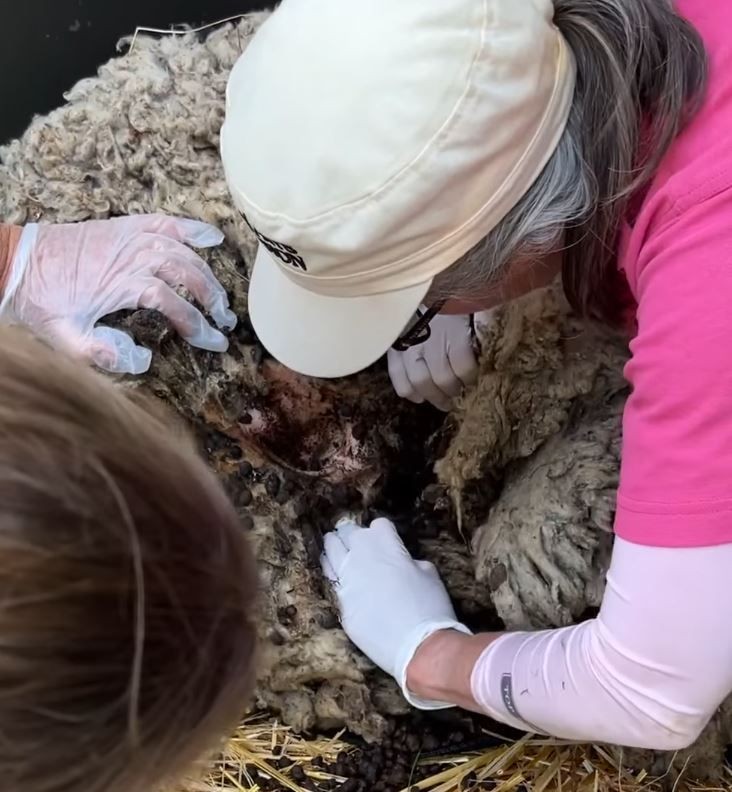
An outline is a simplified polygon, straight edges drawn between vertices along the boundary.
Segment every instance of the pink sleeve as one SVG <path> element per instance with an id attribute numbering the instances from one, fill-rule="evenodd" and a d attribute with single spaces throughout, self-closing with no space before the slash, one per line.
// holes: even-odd
<path id="1" fill-rule="evenodd" d="M 693 546 L 732 542 L 732 191 L 726 189 L 682 209 L 677 206 L 666 212 L 661 226 L 648 235 L 625 270 L 638 304 L 638 333 L 631 345 L 632 356 L 625 373 L 633 389 L 624 415 L 621 477 L 615 533 L 629 541 L 656 546 Z"/>
<path id="2" fill-rule="evenodd" d="M 655 548 L 616 540 L 604 601 L 598 618 L 576 626 L 537 633 L 509 633 L 487 647 L 472 673 L 472 696 L 485 713 L 519 728 L 572 740 L 602 742 L 663 750 L 677 750 L 693 742 L 732 688 L 732 574 L 732 544 L 693 548 Z"/>

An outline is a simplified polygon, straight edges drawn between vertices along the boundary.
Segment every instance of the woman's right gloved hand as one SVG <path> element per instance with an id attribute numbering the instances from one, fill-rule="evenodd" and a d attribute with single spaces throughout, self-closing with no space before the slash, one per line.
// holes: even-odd
<path id="1" fill-rule="evenodd" d="M 477 377 L 478 367 L 473 345 L 470 315 L 436 315 L 430 324 L 430 336 L 425 342 L 401 351 L 390 349 L 388 353 L 388 367 L 391 380 L 397 395 L 416 403 L 429 402 L 440 410 L 449 411 L 455 398 L 460 395 L 465 387 L 474 383 Z"/>
<path id="2" fill-rule="evenodd" d="M 156 309 L 165 315 L 181 336 L 193 346 L 216 352 L 225 352 L 229 345 L 224 335 L 209 324 L 199 310 L 176 293 L 175 287 L 184 287 L 222 329 L 234 329 L 237 317 L 229 310 L 227 294 L 206 263 L 186 245 L 205 249 L 222 243 L 224 235 L 214 227 L 198 221 L 157 214 L 71 224 L 26 226 L 14 254 L 0 308 L 0 322 L 25 325 L 57 348 L 113 373 L 141 374 L 149 369 L 152 352 L 138 345 L 123 331 L 96 325 L 99 320 L 115 311 L 142 308 Z"/>

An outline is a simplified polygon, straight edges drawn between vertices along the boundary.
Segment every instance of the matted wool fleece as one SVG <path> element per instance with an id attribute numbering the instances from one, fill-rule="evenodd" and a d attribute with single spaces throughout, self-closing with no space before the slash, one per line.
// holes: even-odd
<path id="1" fill-rule="evenodd" d="M 542 291 L 501 311 L 492 327 L 481 329 L 481 381 L 443 426 L 432 409 L 414 407 L 395 398 L 382 366 L 347 380 L 324 383 L 298 378 L 264 355 L 246 319 L 247 270 L 256 241 L 230 202 L 218 153 L 227 75 L 266 14 L 255 14 L 207 35 L 138 39 L 132 52 L 116 58 L 68 92 L 66 104 L 45 118 L 36 118 L 23 136 L 0 151 L 0 216 L 5 222 L 72 221 L 154 211 L 197 217 L 223 229 L 226 243 L 207 257 L 242 319 L 225 356 L 190 350 L 155 313 L 140 312 L 113 320 L 155 350 L 151 373 L 119 386 L 148 388 L 191 422 L 210 461 L 225 482 L 257 547 L 264 592 L 261 632 L 265 649 L 256 702 L 299 730 L 346 727 L 370 739 L 380 738 L 385 716 L 404 712 L 405 706 L 395 687 L 352 647 L 340 629 L 317 565 L 322 532 L 342 510 L 384 511 L 397 517 L 411 549 L 436 561 L 463 617 L 475 626 L 539 627 L 572 623 L 599 605 L 609 556 L 619 452 L 620 416 L 626 392 L 621 373 L 625 346 L 621 339 L 571 319 L 557 290 Z M 732 722 L 729 710 L 710 726 L 690 760 L 696 773 L 713 775 L 720 765 Z M 654 769 L 668 764 L 668 757 L 638 753 L 634 760 Z"/>

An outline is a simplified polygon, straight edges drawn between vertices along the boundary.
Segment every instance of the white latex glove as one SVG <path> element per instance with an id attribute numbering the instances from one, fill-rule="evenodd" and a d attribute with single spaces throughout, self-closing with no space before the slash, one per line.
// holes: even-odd
<path id="1" fill-rule="evenodd" d="M 477 378 L 478 366 L 473 347 L 470 316 L 437 314 L 430 323 L 431 334 L 427 341 L 403 351 L 389 349 L 388 354 L 388 369 L 393 386 L 398 395 L 415 403 L 429 402 L 440 410 L 448 411 L 451 407 L 453 399 L 461 394 L 465 386 L 473 384 Z"/>
<path id="2" fill-rule="evenodd" d="M 384 671 L 394 677 L 401 687 L 405 697 L 412 705 L 421 709 L 443 709 L 452 705 L 417 698 L 410 693 L 406 685 L 407 668 L 419 646 L 431 635 L 439 630 L 452 629 L 470 634 L 469 630 L 458 622 L 447 592 L 434 566 L 427 561 L 415 561 L 404 546 L 393 524 L 382 518 L 374 521 L 369 528 L 364 528 L 349 520 L 339 521 L 335 531 L 325 535 L 325 551 L 322 558 L 323 572 L 332 583 L 339 604 L 343 629 L 358 648 Z"/>
<path id="3" fill-rule="evenodd" d="M 206 309 L 219 327 L 231 329 L 236 325 L 236 317 L 228 308 L 227 294 L 205 262 L 185 245 L 201 248 L 219 245 L 224 235 L 214 227 L 197 221 L 156 214 L 70 224 L 25 226 L 12 262 L 7 285 L 0 307 L 0 322 L 25 325 L 57 348 L 114 373 L 140 374 L 150 368 L 151 351 L 136 345 L 131 337 L 122 331 L 95 324 L 106 315 L 123 309 L 150 308 L 162 312 L 186 341 L 198 348 L 224 353 L 229 345 L 224 335 L 210 326 L 199 310 L 173 291 L 181 285 Z"/>

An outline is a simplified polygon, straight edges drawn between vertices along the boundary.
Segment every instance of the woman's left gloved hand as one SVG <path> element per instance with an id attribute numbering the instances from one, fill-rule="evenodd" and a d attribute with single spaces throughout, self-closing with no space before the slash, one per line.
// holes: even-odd
<path id="1" fill-rule="evenodd" d="M 389 349 L 387 358 L 390 377 L 396 393 L 401 397 L 416 403 L 428 402 L 442 411 L 450 410 L 454 398 L 460 395 L 465 387 L 475 383 L 479 371 L 474 350 L 470 315 L 436 315 L 430 323 L 430 336 L 424 343 L 413 346 L 404 351 Z"/>
<path id="2" fill-rule="evenodd" d="M 198 221 L 157 214 L 71 224 L 25 226 L 14 255 L 0 308 L 0 322 L 24 324 L 55 347 L 110 372 L 140 374 L 149 368 L 152 354 L 120 330 L 96 325 L 101 318 L 119 310 L 149 308 L 162 312 L 185 340 L 196 347 L 222 353 L 229 347 L 226 337 L 208 323 L 199 310 L 175 292 L 175 287 L 184 287 L 221 328 L 233 329 L 237 317 L 229 310 L 227 294 L 206 263 L 186 245 L 201 248 L 216 246 L 223 241 L 223 234 L 214 227 Z"/>
<path id="3" fill-rule="evenodd" d="M 378 666 L 397 680 L 408 702 L 421 709 L 441 709 L 451 705 L 420 699 L 410 693 L 406 684 L 407 669 L 419 646 L 434 633 L 443 630 L 456 630 L 470 635 L 469 630 L 459 623 L 447 592 L 434 565 L 425 561 L 415 561 L 404 546 L 393 524 L 382 518 L 374 521 L 368 529 L 348 520 L 339 521 L 335 531 L 325 535 L 325 551 L 322 558 L 323 572 L 331 582 L 339 604 L 342 626 L 354 644 Z"/>

